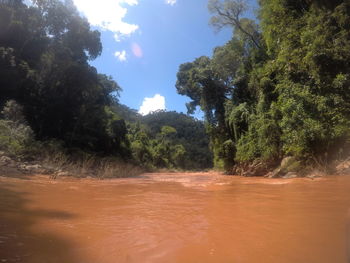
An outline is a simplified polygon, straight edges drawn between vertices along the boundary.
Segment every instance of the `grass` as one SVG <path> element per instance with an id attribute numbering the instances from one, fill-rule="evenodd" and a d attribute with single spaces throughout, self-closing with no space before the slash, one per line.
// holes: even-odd
<path id="1" fill-rule="evenodd" d="M 78 157 L 65 154 L 61 152 L 57 152 L 53 153 L 45 154 L 45 156 L 41 162 L 44 166 L 52 168 L 59 171 L 53 174 L 52 177 L 56 178 L 60 176 L 70 176 L 82 178 L 83 177 L 91 177 L 101 179 L 134 177 L 140 175 L 145 171 L 143 169 L 136 165 L 119 160 L 116 158 L 101 157 L 93 156 Z"/>

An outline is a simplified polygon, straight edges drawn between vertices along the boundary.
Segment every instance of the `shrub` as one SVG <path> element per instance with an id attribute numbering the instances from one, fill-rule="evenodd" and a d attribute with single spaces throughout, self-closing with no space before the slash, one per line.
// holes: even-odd
<path id="1" fill-rule="evenodd" d="M 31 153 L 31 151 L 35 151 L 36 143 L 34 139 L 34 135 L 32 129 L 26 124 L 25 119 L 23 115 L 23 110 L 21 106 L 14 101 L 10 99 L 5 105 L 2 112 L 1 112 L 4 119 L 0 119 L 0 149 L 9 155 L 13 156 L 20 157 L 27 155 Z"/>

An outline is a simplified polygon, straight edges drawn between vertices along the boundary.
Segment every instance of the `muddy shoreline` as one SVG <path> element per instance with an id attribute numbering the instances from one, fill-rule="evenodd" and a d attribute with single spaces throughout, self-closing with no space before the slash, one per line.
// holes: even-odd
<path id="1" fill-rule="evenodd" d="M 260 162 L 254 162 L 250 164 L 243 164 L 234 166 L 232 170 L 229 174 L 215 170 L 199 172 L 189 171 L 174 172 L 170 171 L 155 171 L 154 174 L 186 174 L 190 175 L 197 174 L 203 174 L 222 175 L 259 178 L 259 177 L 275 179 L 282 178 L 282 179 L 305 178 L 309 178 L 313 179 L 327 176 L 344 175 L 350 175 L 350 158 L 340 161 L 335 161 L 324 167 L 303 167 L 300 162 L 292 157 L 285 157 L 279 165 L 270 165 Z M 106 177 L 101 176 L 95 168 L 81 169 L 84 172 L 77 172 L 77 170 L 52 164 L 49 165 L 39 161 L 34 161 L 28 162 L 16 160 L 7 156 L 2 152 L 0 152 L 0 176 L 17 177 L 23 177 L 35 175 L 46 175 L 54 179 L 64 177 L 105 179 L 120 178 L 129 178 L 143 176 L 146 172 L 139 168 L 132 172 L 124 172 L 128 169 L 135 170 L 135 166 L 125 166 L 120 168 L 123 174 L 116 173 Z"/>

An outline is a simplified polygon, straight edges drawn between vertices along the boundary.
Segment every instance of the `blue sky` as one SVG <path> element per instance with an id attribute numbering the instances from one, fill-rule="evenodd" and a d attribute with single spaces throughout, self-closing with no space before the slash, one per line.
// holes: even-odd
<path id="1" fill-rule="evenodd" d="M 210 15 L 207 9 L 207 0 L 83 0 L 74 0 L 80 12 L 85 15 L 91 24 L 102 33 L 101 38 L 103 49 L 102 55 L 91 63 L 99 72 L 112 76 L 124 90 L 121 94 L 120 102 L 138 111 L 143 103 L 143 113 L 165 106 L 165 110 L 175 110 L 179 112 L 186 112 L 185 104 L 189 99 L 177 94 L 175 86 L 177 72 L 180 64 L 193 61 L 197 57 L 204 55 L 210 56 L 214 47 L 224 44 L 230 39 L 232 34 L 230 29 L 223 30 L 216 34 L 213 28 L 208 25 Z"/>

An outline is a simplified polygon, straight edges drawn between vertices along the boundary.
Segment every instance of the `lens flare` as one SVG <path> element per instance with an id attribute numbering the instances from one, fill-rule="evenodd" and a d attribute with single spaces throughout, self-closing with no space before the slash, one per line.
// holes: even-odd
<path id="1" fill-rule="evenodd" d="M 141 48 L 137 43 L 134 43 L 131 45 L 131 49 L 134 55 L 135 56 L 139 58 L 142 58 L 143 56 L 143 52 Z"/>

